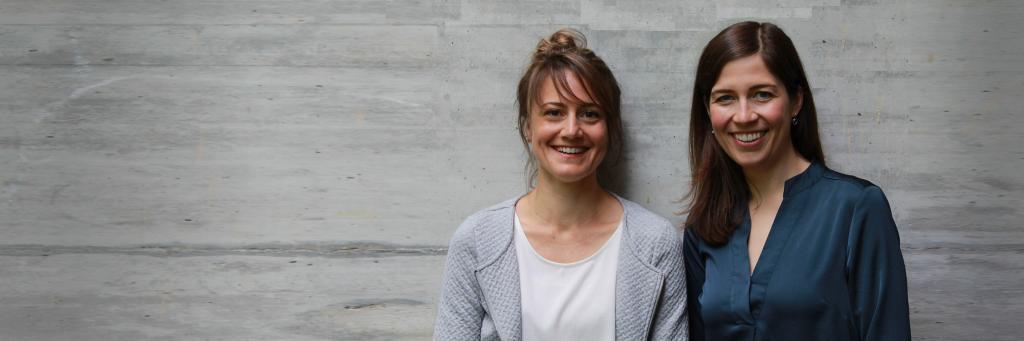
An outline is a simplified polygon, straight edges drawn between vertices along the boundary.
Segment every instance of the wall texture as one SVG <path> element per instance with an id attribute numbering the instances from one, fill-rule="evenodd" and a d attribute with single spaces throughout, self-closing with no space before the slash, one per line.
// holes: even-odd
<path id="1" fill-rule="evenodd" d="M 623 85 L 629 150 L 620 193 L 670 217 L 685 190 L 689 171 L 685 158 L 690 90 L 696 59 L 704 43 L 726 25 L 746 19 L 774 21 L 792 36 L 810 74 L 830 166 L 880 184 L 889 196 L 900 228 L 909 275 L 915 340 L 1018 340 L 1019 324 L 1008 320 L 1024 313 L 1024 150 L 1024 113 L 1020 107 L 1024 78 L 1024 3 L 1017 1 L 898 0 L 658 1 L 573 0 L 516 2 L 503 0 L 283 1 L 258 0 L 1 0 L 0 17 L 0 340 L 223 340 L 426 339 L 430 335 L 447 240 L 465 215 L 524 191 L 523 154 L 514 129 L 513 87 L 536 40 L 563 26 L 579 28 L 612 67 Z"/>

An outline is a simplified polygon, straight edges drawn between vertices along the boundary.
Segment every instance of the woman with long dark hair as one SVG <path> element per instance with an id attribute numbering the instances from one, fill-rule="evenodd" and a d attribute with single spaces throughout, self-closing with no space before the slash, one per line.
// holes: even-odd
<path id="1" fill-rule="evenodd" d="M 770 23 L 742 22 L 726 28 L 707 44 L 699 60 L 693 91 L 690 127 L 690 160 L 692 177 L 685 236 L 691 336 L 698 340 L 910 340 L 906 274 L 897 231 L 887 200 L 880 188 L 867 181 L 827 169 L 819 137 L 817 117 L 811 89 L 793 44 L 782 30 Z"/>
<path id="2" fill-rule="evenodd" d="M 561 30 L 539 43 L 519 84 L 517 97 L 520 137 L 530 156 L 529 166 L 531 191 L 472 215 L 458 228 L 449 246 L 434 340 L 687 340 L 686 298 L 681 241 L 671 223 L 636 204 L 606 191 L 599 181 L 622 150 L 622 125 L 620 113 L 620 89 L 609 67 L 586 46 L 582 34 L 572 30 Z"/>

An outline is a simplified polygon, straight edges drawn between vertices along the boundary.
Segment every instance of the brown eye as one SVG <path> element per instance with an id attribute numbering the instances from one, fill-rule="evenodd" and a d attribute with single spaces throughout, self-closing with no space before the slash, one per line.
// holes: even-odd
<path id="1" fill-rule="evenodd" d="M 600 112 L 593 110 L 589 110 L 581 113 L 580 116 L 581 119 L 586 121 L 591 122 L 599 120 L 601 116 Z"/>
<path id="2" fill-rule="evenodd" d="M 560 111 L 558 110 L 550 109 L 552 110 L 545 110 L 542 114 L 542 116 L 552 116 L 556 117 L 560 115 Z"/>

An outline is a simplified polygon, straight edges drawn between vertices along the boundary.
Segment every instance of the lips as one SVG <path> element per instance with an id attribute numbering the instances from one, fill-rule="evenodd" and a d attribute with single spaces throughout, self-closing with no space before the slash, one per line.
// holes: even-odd
<path id="1" fill-rule="evenodd" d="M 732 136 L 737 140 L 744 143 L 750 143 L 756 141 L 765 135 L 766 131 L 759 131 L 756 132 L 732 133 Z"/>
<path id="2" fill-rule="evenodd" d="M 554 149 L 561 153 L 565 154 L 574 155 L 581 154 L 585 152 L 590 148 L 586 147 L 579 147 L 559 146 L 553 146 Z"/>

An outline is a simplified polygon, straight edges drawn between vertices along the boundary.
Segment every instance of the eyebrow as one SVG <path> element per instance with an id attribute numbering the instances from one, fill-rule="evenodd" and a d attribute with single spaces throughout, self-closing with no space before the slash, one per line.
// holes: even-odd
<path id="1" fill-rule="evenodd" d="M 778 88 L 778 85 L 767 83 L 763 83 L 765 84 L 756 84 L 750 87 L 749 89 L 771 88 Z M 732 92 L 732 90 L 728 89 L 719 89 L 717 90 L 713 90 L 711 93 L 712 95 L 721 93 L 725 93 Z"/>
<path id="2" fill-rule="evenodd" d="M 600 107 L 597 103 L 585 102 L 581 102 L 577 104 L 580 107 Z M 564 106 L 566 105 L 562 102 L 546 102 L 539 104 L 542 106 L 549 105 L 560 106 Z"/>

